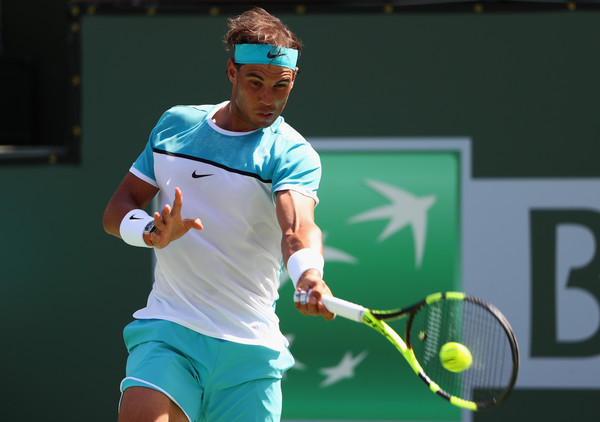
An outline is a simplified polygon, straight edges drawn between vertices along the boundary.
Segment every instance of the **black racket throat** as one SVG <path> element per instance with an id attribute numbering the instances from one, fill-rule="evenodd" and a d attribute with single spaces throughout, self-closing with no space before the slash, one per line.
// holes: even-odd
<path id="1" fill-rule="evenodd" d="M 403 318 L 407 316 L 415 313 L 421 308 L 426 305 L 426 301 L 423 300 L 408 307 L 388 310 L 369 310 L 374 317 L 379 320 L 388 321 Z"/>

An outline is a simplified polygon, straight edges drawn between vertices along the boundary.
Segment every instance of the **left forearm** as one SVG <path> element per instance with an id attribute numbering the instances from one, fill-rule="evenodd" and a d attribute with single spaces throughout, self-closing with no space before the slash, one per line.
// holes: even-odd
<path id="1" fill-rule="evenodd" d="M 281 246 L 284 259 L 286 263 L 291 255 L 300 250 L 305 248 L 309 248 L 317 250 L 322 254 L 322 235 L 321 231 L 316 224 L 303 224 L 300 226 L 288 229 L 283 233 Z"/>

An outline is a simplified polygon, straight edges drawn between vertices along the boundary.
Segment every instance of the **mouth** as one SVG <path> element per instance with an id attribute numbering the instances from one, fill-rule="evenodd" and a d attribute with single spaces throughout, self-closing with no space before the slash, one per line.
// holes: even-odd
<path id="1" fill-rule="evenodd" d="M 257 114 L 259 117 L 265 120 L 268 120 L 273 118 L 274 114 L 274 112 L 272 111 L 258 111 Z"/>

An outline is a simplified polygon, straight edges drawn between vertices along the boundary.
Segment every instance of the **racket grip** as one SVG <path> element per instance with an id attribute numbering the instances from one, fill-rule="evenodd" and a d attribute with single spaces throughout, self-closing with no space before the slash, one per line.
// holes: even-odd
<path id="1" fill-rule="evenodd" d="M 363 322 L 363 314 L 367 309 L 362 306 L 332 296 L 326 295 L 322 295 L 321 301 L 330 312 L 340 316 L 344 318 L 352 320 L 358 322 Z"/>

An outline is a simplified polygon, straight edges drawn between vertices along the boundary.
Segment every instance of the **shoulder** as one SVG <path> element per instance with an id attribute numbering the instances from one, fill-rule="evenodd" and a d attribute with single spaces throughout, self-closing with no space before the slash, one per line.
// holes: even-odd
<path id="1" fill-rule="evenodd" d="M 279 118 L 269 129 L 273 134 L 273 135 L 279 139 L 282 139 L 288 142 L 292 142 L 302 143 L 306 142 L 303 136 L 290 125 L 280 116 Z"/>
<path id="2" fill-rule="evenodd" d="M 272 128 L 272 134 L 271 155 L 274 172 L 277 176 L 273 176 L 274 180 L 281 181 L 292 179 L 309 178 L 314 174 L 317 179 L 319 177 L 321 166 L 320 158 L 318 154 L 307 140 L 297 131 L 282 120 Z"/>
<path id="3" fill-rule="evenodd" d="M 308 141 L 295 129 L 281 118 L 281 120 L 272 126 L 271 130 L 274 136 L 274 145 L 280 153 L 289 153 L 291 152 L 318 158 L 318 154 L 312 147 Z"/>
<path id="4" fill-rule="evenodd" d="M 153 129 L 150 137 L 153 147 L 169 142 L 175 141 L 185 134 L 195 130 L 205 124 L 207 114 L 211 111 L 214 106 L 185 106 L 179 105 L 171 108 L 164 112 Z"/>
<path id="5" fill-rule="evenodd" d="M 175 127 L 184 128 L 196 125 L 203 122 L 210 111 L 215 105 L 190 106 L 184 105 L 178 105 L 171 108 L 164 112 L 156 126 L 169 127 Z"/>

